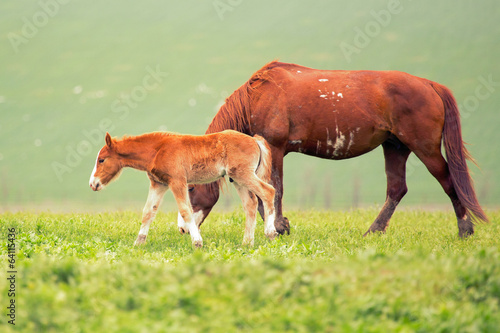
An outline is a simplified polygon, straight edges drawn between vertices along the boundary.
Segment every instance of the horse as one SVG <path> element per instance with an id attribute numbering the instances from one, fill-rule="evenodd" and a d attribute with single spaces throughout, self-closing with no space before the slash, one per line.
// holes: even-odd
<path id="1" fill-rule="evenodd" d="M 231 130 L 200 136 L 178 134 L 167 132 L 157 132 L 134 136 L 126 136 L 120 139 L 112 138 L 108 132 L 105 137 L 105 144 L 98 154 L 89 182 L 92 190 L 99 191 L 112 181 L 118 178 L 125 166 L 146 172 L 150 181 L 149 193 L 143 210 L 141 227 L 134 245 L 144 244 L 151 224 L 155 217 L 165 192 L 170 188 L 175 198 L 182 220 L 178 225 L 181 233 L 190 233 L 193 247 L 202 247 L 203 241 L 189 201 L 188 184 L 199 184 L 213 182 L 227 175 L 232 181 L 242 201 L 246 216 L 246 223 L 243 244 L 253 246 L 258 201 L 257 196 L 263 203 L 265 214 L 265 234 L 271 241 L 277 235 L 274 223 L 274 203 L 275 189 L 269 184 L 271 175 L 271 162 L 270 147 L 262 137 L 257 135 L 253 137 Z"/>
<path id="2" fill-rule="evenodd" d="M 364 235 L 376 232 L 384 233 L 397 206 L 408 190 L 406 183 L 406 161 L 412 152 L 418 157 L 440 184 L 452 203 L 456 215 L 460 238 L 474 234 L 474 223 L 489 221 L 478 201 L 468 169 L 466 159 L 473 160 L 463 143 L 459 111 L 454 97 L 448 88 L 438 83 L 398 71 L 369 71 L 319 70 L 293 64 L 274 61 L 267 64 L 252 75 L 250 79 L 230 95 L 214 117 L 205 133 L 211 133 L 231 129 L 250 135 L 259 134 L 270 143 L 272 158 L 272 183 L 276 190 L 275 204 L 276 218 L 276 228 L 279 234 L 290 233 L 289 220 L 282 214 L 283 180 L 283 158 L 289 153 L 300 153 L 321 158 L 336 160 L 354 158 L 371 151 L 382 144 L 387 182 L 386 200 L 379 214 Z M 217 201 L 219 182 L 206 185 L 197 185 L 190 193 L 190 198 L 200 226 Z M 441 152 L 442 142 L 446 153 L 446 161 Z"/>

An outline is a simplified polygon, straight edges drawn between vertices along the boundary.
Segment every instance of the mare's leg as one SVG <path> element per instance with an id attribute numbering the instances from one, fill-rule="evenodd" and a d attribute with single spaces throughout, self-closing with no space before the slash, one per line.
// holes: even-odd
<path id="1" fill-rule="evenodd" d="M 256 224 L 257 204 L 258 204 L 256 196 L 245 188 L 236 183 L 233 183 L 242 201 L 246 216 L 246 220 L 245 231 L 243 241 L 243 245 L 254 246 L 254 237 Z"/>
<path id="2" fill-rule="evenodd" d="M 407 192 L 406 179 L 406 162 L 411 151 L 403 144 L 396 139 L 394 142 L 387 141 L 382 144 L 384 152 L 385 162 L 385 167 L 387 179 L 387 192 L 385 204 L 376 219 L 364 235 L 365 236 L 370 233 L 379 231 L 381 232 L 385 232 L 389 222 L 399 202 Z"/>
<path id="3" fill-rule="evenodd" d="M 160 204 L 165 193 L 168 189 L 168 187 L 162 184 L 157 183 L 152 180 L 151 181 L 147 201 L 143 210 L 142 220 L 142 224 L 137 238 L 134 245 L 140 245 L 145 243 L 151 222 L 153 221 L 155 217 Z"/>
<path id="4" fill-rule="evenodd" d="M 271 178 L 272 184 L 275 190 L 274 207 L 275 215 L 275 227 L 277 232 L 282 235 L 286 233 L 290 235 L 290 226 L 289 222 L 287 218 L 283 216 L 282 208 L 283 186 L 283 162 L 284 154 L 283 149 L 271 146 L 272 160 L 272 171 Z M 261 200 L 259 200 L 259 212 L 264 221 L 265 219 L 264 207 Z"/>
<path id="5" fill-rule="evenodd" d="M 414 151 L 415 153 L 424 164 L 432 175 L 436 178 L 441 185 L 443 189 L 450 199 L 454 208 L 457 219 L 459 232 L 459 237 L 466 237 L 474 234 L 474 225 L 469 216 L 466 215 L 467 209 L 461 204 L 453 184 L 448 167 L 448 165 L 441 153 L 440 145 L 434 147 L 428 151 Z"/>
<path id="6" fill-rule="evenodd" d="M 189 200 L 188 189 L 186 181 L 175 180 L 170 183 L 169 186 L 173 193 L 178 206 L 178 209 L 181 216 L 185 223 L 185 226 L 190 235 L 191 235 L 192 243 L 195 247 L 202 247 L 203 245 L 202 237 L 201 236 L 193 214 L 192 206 Z"/>

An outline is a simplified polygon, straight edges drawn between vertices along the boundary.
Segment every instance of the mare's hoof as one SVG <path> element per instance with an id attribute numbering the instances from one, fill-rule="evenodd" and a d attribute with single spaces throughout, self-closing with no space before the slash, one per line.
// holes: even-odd
<path id="1" fill-rule="evenodd" d="M 459 237 L 462 238 L 466 238 L 474 235 L 474 229 L 472 228 L 470 229 L 459 229 Z"/>
<path id="2" fill-rule="evenodd" d="M 385 234 L 388 224 L 388 223 L 383 224 L 376 220 L 376 221 L 372 223 L 372 224 L 368 230 L 363 236 L 364 237 L 365 237 L 370 234 Z"/>
<path id="3" fill-rule="evenodd" d="M 138 235 L 138 236 L 135 242 L 134 241 L 134 246 L 142 245 L 146 243 L 146 237 L 148 236 L 144 235 Z"/>
<path id="4" fill-rule="evenodd" d="M 462 238 L 467 238 L 471 236 L 473 236 L 474 232 L 474 230 L 470 231 L 462 231 L 464 232 L 460 231 L 459 233 L 459 237 Z"/>
<path id="5" fill-rule="evenodd" d="M 290 233 L 290 225 L 289 220 L 285 217 L 284 217 L 280 220 L 276 220 L 275 224 L 276 230 L 279 235 L 284 235 L 285 233 L 289 235 Z"/>
<path id="6" fill-rule="evenodd" d="M 459 219 L 458 221 L 459 237 L 462 238 L 466 238 L 473 235 L 474 233 L 474 225 L 471 220 L 468 216 L 463 219 Z"/>
<path id="7" fill-rule="evenodd" d="M 370 234 L 385 234 L 385 228 L 384 230 L 374 229 L 373 231 L 371 227 L 363 236 L 364 237 L 368 236 Z"/>

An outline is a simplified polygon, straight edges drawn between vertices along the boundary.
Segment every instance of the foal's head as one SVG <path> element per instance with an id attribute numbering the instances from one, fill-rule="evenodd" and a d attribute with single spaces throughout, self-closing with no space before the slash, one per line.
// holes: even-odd
<path id="1" fill-rule="evenodd" d="M 110 182 L 114 179 L 117 179 L 123 167 L 119 154 L 116 151 L 116 141 L 112 139 L 108 132 L 106 134 L 105 139 L 106 145 L 99 151 L 94 169 L 92 172 L 89 183 L 93 191 L 98 191 L 105 187 Z"/>

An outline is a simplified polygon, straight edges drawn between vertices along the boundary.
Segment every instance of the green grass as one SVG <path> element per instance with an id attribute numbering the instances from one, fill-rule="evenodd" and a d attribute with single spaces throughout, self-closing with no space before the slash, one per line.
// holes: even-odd
<path id="1" fill-rule="evenodd" d="M 8 40 L 9 33 L 22 34 L 23 25 L 41 10 L 39 2 L 0 1 L 0 124 L 0 203 L 25 205 L 49 201 L 53 206 L 65 208 L 68 200 L 90 206 L 102 203 L 106 206 L 117 201 L 144 201 L 147 194 L 148 182 L 144 175 L 126 171 L 121 181 L 97 197 L 90 191 L 87 184 L 98 151 L 104 143 L 102 130 L 96 137 L 103 143 L 95 144 L 59 180 L 52 166 L 53 162 L 66 164 L 69 149 L 77 149 L 79 143 L 88 139 L 85 133 L 98 130 L 98 123 L 103 119 L 110 119 L 113 128 L 111 135 L 138 134 L 166 128 L 181 133 L 202 134 L 225 97 L 249 79 L 252 73 L 273 59 L 324 69 L 352 69 L 401 70 L 445 84 L 453 91 L 459 103 L 466 106 L 467 97 L 473 97 L 482 77 L 500 83 L 500 24 L 500 2 L 493 0 L 474 2 L 400 0 L 402 10 L 348 63 L 339 46 L 343 43 L 354 44 L 356 31 L 375 21 L 372 13 L 387 10 L 390 0 L 355 1 L 272 1 L 228 1 L 236 5 L 220 19 L 212 1 L 144 1 L 138 2 L 73 0 L 61 6 L 57 13 L 16 53 Z M 372 153 L 348 161 L 332 162 L 290 153 L 285 160 L 286 202 L 294 207 L 350 207 L 353 200 L 352 188 L 355 181 L 359 183 L 359 200 L 362 205 L 382 204 L 385 197 L 385 176 L 382 150 L 378 149 Z M 500 133 L 497 129 L 500 101 L 499 86 L 495 85 L 490 95 L 481 99 L 463 121 L 463 136 L 482 170 L 473 168 L 478 194 L 483 205 L 496 205 L 500 200 L 499 158 L 491 143 L 500 142 Z M 408 172 L 409 192 L 404 202 L 414 204 L 449 204 L 449 199 L 420 162 L 414 161 Z M 148 66 L 169 73 L 162 82 L 124 116 L 111 107 L 123 94 L 131 94 L 134 88 L 141 85 Z M 329 192 L 331 200 L 324 204 L 325 192 Z M 483 88 L 479 93 L 491 92 Z"/>
<path id="2" fill-rule="evenodd" d="M 153 223 L 146 246 L 136 248 L 132 246 L 139 228 L 140 214 L 131 212 L 94 214 L 8 213 L 0 215 L 2 262 L 7 261 L 7 229 L 14 227 L 17 231 L 16 327 L 7 326 L 3 316 L 0 326 L 2 332 L 244 332 L 389 332 L 496 332 L 500 324 L 500 223 L 500 211 L 489 211 L 492 224 L 478 225 L 474 237 L 458 239 L 455 218 L 451 212 L 400 211 L 396 213 L 386 234 L 361 237 L 377 214 L 375 209 L 342 212 L 295 211 L 287 214 L 293 225 L 291 235 L 270 242 L 263 236 L 263 224 L 259 221 L 254 248 L 242 247 L 244 216 L 242 211 L 212 214 L 201 229 L 205 248 L 193 250 L 189 237 L 178 234 L 174 213 L 161 213 Z M 0 280 L 0 305 L 8 305 L 6 278 Z"/>

